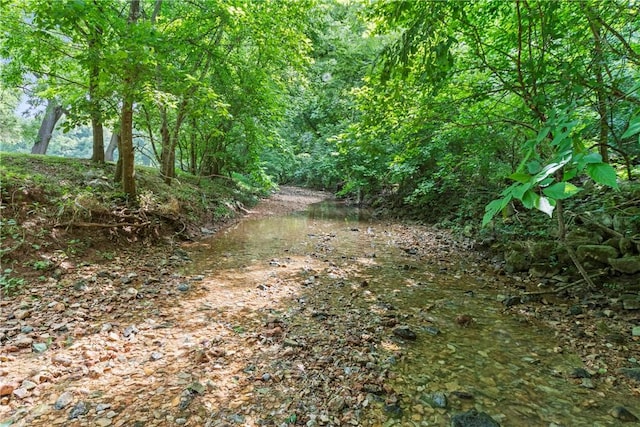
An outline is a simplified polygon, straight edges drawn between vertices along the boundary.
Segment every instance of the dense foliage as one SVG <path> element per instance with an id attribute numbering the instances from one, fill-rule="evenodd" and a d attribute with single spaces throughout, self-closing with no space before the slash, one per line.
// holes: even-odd
<path id="1" fill-rule="evenodd" d="M 340 191 L 364 200 L 381 196 L 386 207 L 401 207 L 417 215 L 465 220 L 486 209 L 485 223 L 514 204 L 562 214 L 562 201 L 578 193 L 585 178 L 615 188 L 618 180 L 632 178 L 639 153 L 640 60 L 638 3 L 633 0 L 562 2 L 538 1 L 490 2 L 427 1 L 413 2 L 311 0 L 248 2 L 229 0 L 201 0 L 183 3 L 158 0 L 59 1 L 23 0 L 2 3 L 0 48 L 3 88 L 1 112 L 3 146 L 24 144 L 24 134 L 38 145 L 47 134 L 44 124 L 58 113 L 66 130 L 91 125 L 93 160 L 103 161 L 104 135 L 120 135 L 119 158 L 129 162 L 146 156 L 169 183 L 178 167 L 195 175 L 240 177 L 267 188 L 274 183 L 291 182 Z M 40 104 L 41 129 L 9 114 L 20 100 L 19 87 L 25 90 L 34 106 Z M 49 153 L 69 155 L 58 138 Z M 87 130 L 66 137 L 86 141 Z M 124 183 L 134 180 L 125 163 Z M 135 187 L 125 186 L 125 191 L 135 195 Z M 89 156 L 85 141 L 82 156 Z"/>

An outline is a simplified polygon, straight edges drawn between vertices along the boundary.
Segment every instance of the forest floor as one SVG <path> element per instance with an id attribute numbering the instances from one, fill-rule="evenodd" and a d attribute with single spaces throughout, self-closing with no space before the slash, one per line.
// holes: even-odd
<path id="1" fill-rule="evenodd" d="M 308 298 L 302 319 L 295 317 L 301 302 L 296 297 L 304 287 L 313 287 L 313 275 L 328 265 L 308 266 L 293 260 L 271 281 L 257 286 L 249 271 L 245 286 L 220 289 L 205 275 L 184 276 L 178 272 L 189 261 L 188 253 L 177 244 L 140 245 L 121 242 L 115 250 L 106 240 L 87 255 L 60 262 L 61 274 L 30 283 L 27 289 L 0 301 L 0 426 L 68 426 L 123 426 L 330 425 L 364 425 L 360 417 L 372 396 L 382 396 L 391 406 L 398 398 L 388 384 L 389 370 L 366 352 L 371 343 L 379 341 L 375 327 L 349 331 L 349 324 L 309 322 L 309 318 L 326 318 L 326 300 Z M 504 309 L 516 317 L 539 320 L 557 332 L 558 348 L 569 348 L 581 355 L 588 375 L 615 384 L 633 399 L 640 397 L 639 374 L 634 361 L 640 353 L 638 337 L 631 337 L 631 328 L 638 324 L 638 311 L 627 311 L 614 307 L 572 309 L 579 301 L 555 301 L 550 298 Z M 398 225 L 390 229 L 399 245 L 410 247 L 423 259 L 475 260 L 499 292 L 509 295 L 536 285 L 527 278 L 506 276 L 494 269 L 484 256 L 446 233 L 416 226 Z M 326 193 L 283 187 L 280 192 L 245 213 L 248 218 L 282 215 L 329 197 Z M 338 359 L 363 368 L 360 375 L 345 376 Z M 315 329 L 303 335 L 293 333 L 298 322 Z M 331 274 L 342 275 L 336 253 Z M 90 230 L 80 229 L 79 240 L 90 237 Z"/>

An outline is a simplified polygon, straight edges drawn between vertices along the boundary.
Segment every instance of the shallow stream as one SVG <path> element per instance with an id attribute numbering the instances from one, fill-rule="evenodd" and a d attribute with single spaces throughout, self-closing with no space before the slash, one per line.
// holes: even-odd
<path id="1" fill-rule="evenodd" d="M 376 351 L 402 354 L 397 363 L 390 365 L 389 385 L 397 392 L 398 400 L 391 403 L 382 399 L 363 408 L 361 420 L 366 425 L 449 426 L 451 415 L 474 408 L 490 415 L 503 426 L 616 426 L 625 424 L 608 414 L 615 406 L 623 406 L 640 416 L 640 399 L 616 388 L 613 379 L 602 373 L 591 378 L 573 378 L 572 372 L 583 366 L 579 357 L 560 345 L 553 331 L 534 321 L 527 322 L 506 314 L 498 298 L 499 289 L 491 285 L 493 278 L 471 260 L 448 255 L 446 236 L 435 233 L 428 237 L 434 246 L 433 254 L 419 256 L 402 236 L 402 226 L 374 222 L 362 211 L 326 202 L 314 205 L 306 212 L 242 222 L 192 250 L 190 272 L 227 278 L 227 286 L 246 286 L 240 273 L 254 270 L 254 266 L 269 263 L 274 268 L 264 270 L 265 279 L 278 273 L 278 264 L 297 265 L 300 282 L 307 276 L 322 284 L 305 297 L 304 290 L 290 304 L 299 304 L 301 298 L 312 298 L 323 292 L 324 310 L 374 314 L 380 319 L 393 317 L 417 334 L 416 341 L 395 337 L 388 328 Z"/>

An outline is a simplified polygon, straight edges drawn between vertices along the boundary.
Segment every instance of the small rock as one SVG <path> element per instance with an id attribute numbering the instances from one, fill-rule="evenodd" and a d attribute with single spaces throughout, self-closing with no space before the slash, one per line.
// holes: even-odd
<path id="1" fill-rule="evenodd" d="M 179 283 L 177 287 L 178 291 L 182 292 L 186 292 L 190 290 L 190 285 L 186 283 Z"/>
<path id="2" fill-rule="evenodd" d="M 400 326 L 393 329 L 393 334 L 401 338 L 413 341 L 417 339 L 417 335 L 407 326 Z"/>
<path id="3" fill-rule="evenodd" d="M 179 425 L 183 425 L 187 423 L 187 419 L 185 418 L 176 418 L 175 421 L 176 424 Z"/>
<path id="4" fill-rule="evenodd" d="M 54 306 L 52 307 L 53 311 L 60 313 L 64 312 L 66 309 L 66 307 L 64 303 L 60 302 L 56 302 Z"/>
<path id="5" fill-rule="evenodd" d="M 138 333 L 139 331 L 137 327 L 133 325 L 132 326 L 128 326 L 128 327 L 124 329 L 123 334 L 124 337 L 130 337 L 130 336 Z"/>
<path id="6" fill-rule="evenodd" d="M 13 340 L 13 345 L 14 345 L 19 348 L 29 348 L 33 343 L 33 339 L 29 337 L 22 335 L 18 335 L 14 341 Z"/>
<path id="7" fill-rule="evenodd" d="M 583 313 L 583 310 L 581 306 L 579 305 L 572 305 L 568 310 L 568 314 L 573 315 L 579 315 Z"/>
<path id="8" fill-rule="evenodd" d="M 15 388 L 15 386 L 11 384 L 0 384 L 0 396 L 10 396 L 13 392 Z"/>
<path id="9" fill-rule="evenodd" d="M 614 407 L 609 413 L 611 416 L 624 422 L 635 422 L 639 421 L 638 417 L 632 413 L 626 408 L 621 406 Z"/>
<path id="10" fill-rule="evenodd" d="M 402 409 L 399 405 L 395 404 L 385 404 L 383 410 L 384 408 L 384 412 L 395 418 L 400 418 L 402 415 L 403 411 Z"/>
<path id="11" fill-rule="evenodd" d="M 13 395 L 17 398 L 19 399 L 23 399 L 28 396 L 29 392 L 24 388 L 18 388 L 13 391 Z"/>
<path id="12" fill-rule="evenodd" d="M 46 351 L 47 349 L 48 348 L 46 343 L 34 343 L 32 346 L 33 351 L 37 353 L 42 353 Z"/>
<path id="13" fill-rule="evenodd" d="M 52 363 L 59 365 L 61 365 L 67 367 L 71 366 L 73 362 L 70 358 L 60 354 L 55 354 L 51 359 Z"/>
<path id="14" fill-rule="evenodd" d="M 75 419 L 79 417 L 80 416 L 87 414 L 89 410 L 85 402 L 80 401 L 73 407 L 69 414 L 69 419 Z"/>
<path id="15" fill-rule="evenodd" d="M 54 409 L 59 410 L 63 409 L 64 408 L 70 404 L 73 400 L 73 395 L 70 391 L 66 391 L 59 396 L 54 405 Z"/>
<path id="16" fill-rule="evenodd" d="M 13 314 L 14 318 L 18 320 L 23 320 L 31 316 L 32 312 L 31 310 L 16 310 Z"/>
<path id="17" fill-rule="evenodd" d="M 520 296 L 509 296 L 502 300 L 503 305 L 507 307 L 511 307 L 522 303 L 522 300 Z"/>
<path id="18" fill-rule="evenodd" d="M 33 332 L 34 328 L 32 326 L 28 325 L 25 325 L 21 327 L 20 332 L 24 334 L 27 334 Z"/>
<path id="19" fill-rule="evenodd" d="M 163 358 L 164 355 L 162 353 L 155 351 L 151 353 L 150 358 L 151 361 L 156 361 L 162 358 Z"/>
<path id="20" fill-rule="evenodd" d="M 632 329 L 632 336 L 635 337 L 640 337 L 640 326 L 634 326 Z"/>
<path id="21" fill-rule="evenodd" d="M 582 378 L 582 386 L 589 389 L 595 389 L 595 386 L 590 378 Z"/>
<path id="22" fill-rule="evenodd" d="M 478 412 L 474 409 L 472 409 L 467 412 L 455 415 L 451 419 L 451 427 L 500 427 L 500 424 L 497 422 L 487 414 L 483 412 Z"/>
<path id="23" fill-rule="evenodd" d="M 101 412 L 111 408 L 111 405 L 107 403 L 101 403 L 96 405 L 96 412 Z"/>
<path id="24" fill-rule="evenodd" d="M 431 394 L 425 395 L 423 400 L 431 406 L 435 408 L 446 408 L 448 405 L 448 401 L 446 395 L 442 392 L 436 392 Z"/>
<path id="25" fill-rule="evenodd" d="M 574 368 L 569 375 L 572 378 L 591 378 L 591 375 L 586 369 L 582 368 Z"/>
<path id="26" fill-rule="evenodd" d="M 138 290 L 132 287 L 130 287 L 122 294 L 122 298 L 126 300 L 132 300 L 137 298 L 138 294 Z"/>
<path id="27" fill-rule="evenodd" d="M 26 390 L 31 390 L 37 387 L 37 384 L 29 380 L 24 380 L 21 385 L 21 388 L 23 388 Z"/>
<path id="28" fill-rule="evenodd" d="M 441 333 L 441 331 L 439 328 L 432 326 L 428 326 L 424 328 L 424 331 L 433 336 L 437 335 Z"/>
<path id="29" fill-rule="evenodd" d="M 112 420 L 109 418 L 100 418 L 95 421 L 95 422 L 98 427 L 106 427 L 111 425 L 112 424 Z"/>

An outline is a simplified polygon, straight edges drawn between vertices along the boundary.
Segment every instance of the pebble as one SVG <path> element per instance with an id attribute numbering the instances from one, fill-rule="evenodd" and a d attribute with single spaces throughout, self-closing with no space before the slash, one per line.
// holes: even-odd
<path id="1" fill-rule="evenodd" d="M 32 338 L 22 335 L 18 335 L 14 341 L 13 340 L 13 345 L 14 345 L 19 348 L 26 348 L 30 347 L 33 343 L 34 340 Z"/>
<path id="2" fill-rule="evenodd" d="M 95 422 L 97 426 L 102 427 L 106 427 L 111 425 L 112 424 L 112 420 L 109 418 L 98 418 Z"/>
<path id="3" fill-rule="evenodd" d="M 24 388 L 18 388 L 13 391 L 13 395 L 17 398 L 19 399 L 23 399 L 28 396 L 29 392 Z"/>
<path id="4" fill-rule="evenodd" d="M 20 332 L 25 334 L 33 332 L 34 328 L 32 326 L 28 325 L 23 325 L 20 330 Z"/>
<path id="5" fill-rule="evenodd" d="M 400 326 L 398 327 L 393 329 L 393 334 L 401 338 L 409 340 L 413 340 L 412 341 L 417 339 L 417 335 L 407 326 Z"/>
<path id="6" fill-rule="evenodd" d="M 111 405 L 107 403 L 98 403 L 96 407 L 96 412 L 101 412 L 111 408 Z"/>
<path id="7" fill-rule="evenodd" d="M 21 388 L 23 388 L 27 390 L 31 390 L 37 387 L 37 384 L 29 380 L 24 380 L 21 385 Z"/>
<path id="8" fill-rule="evenodd" d="M 89 409 L 86 404 L 85 402 L 80 401 L 73 407 L 69 414 L 69 419 L 75 419 L 79 417 L 88 413 Z"/>
<path id="9" fill-rule="evenodd" d="M 32 313 L 31 310 L 16 310 L 13 314 L 15 318 L 19 320 L 23 320 L 31 316 Z"/>
<path id="10" fill-rule="evenodd" d="M 70 404 L 73 400 L 73 395 L 70 391 L 66 391 L 59 396 L 54 405 L 54 409 L 59 410 L 63 409 L 64 408 Z"/>
<path id="11" fill-rule="evenodd" d="M 0 384 L 0 396 L 10 396 L 13 392 L 15 388 L 15 386 L 11 384 Z"/>
<path id="12" fill-rule="evenodd" d="M 180 283 L 179 285 L 178 283 L 177 289 L 182 292 L 185 292 L 189 291 L 190 287 L 190 285 L 186 283 Z"/>
<path id="13" fill-rule="evenodd" d="M 42 353 L 46 351 L 47 349 L 47 344 L 43 343 L 34 343 L 32 346 L 34 352 L 38 353 Z"/>

